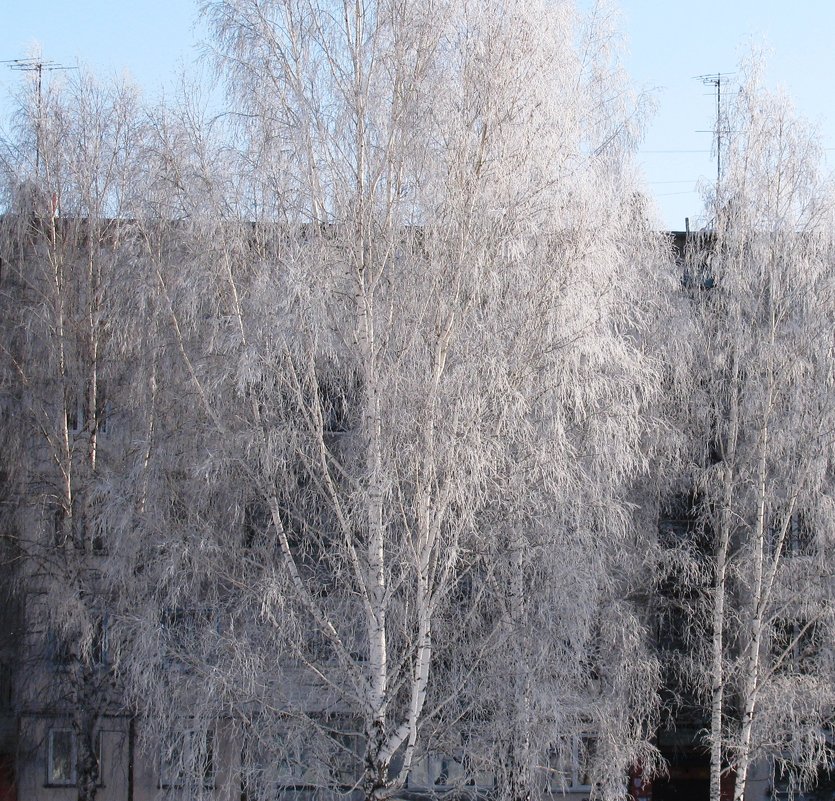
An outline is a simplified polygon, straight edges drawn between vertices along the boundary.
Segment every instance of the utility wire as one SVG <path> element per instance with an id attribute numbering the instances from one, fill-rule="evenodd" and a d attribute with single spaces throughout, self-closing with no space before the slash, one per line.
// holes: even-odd
<path id="1" fill-rule="evenodd" d="M 37 73 L 36 87 L 37 97 L 36 140 L 36 176 L 39 176 L 41 140 L 42 92 L 43 71 L 72 70 L 79 68 L 75 66 L 66 66 L 50 60 L 44 60 L 40 58 L 25 58 L 23 59 L 16 59 L 0 60 L 0 63 L 5 64 L 13 70 Z"/>

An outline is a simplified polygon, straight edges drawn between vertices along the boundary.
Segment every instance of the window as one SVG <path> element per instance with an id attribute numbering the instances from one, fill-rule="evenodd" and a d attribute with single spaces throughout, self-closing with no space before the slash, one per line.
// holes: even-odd
<path id="1" fill-rule="evenodd" d="M 361 774 L 363 747 L 363 739 L 360 734 L 348 732 L 333 732 L 330 736 L 331 747 L 328 756 L 328 763 L 330 783 L 338 786 L 349 787 L 355 785 Z"/>
<path id="2" fill-rule="evenodd" d="M 107 666 L 109 659 L 109 638 L 106 618 L 100 618 L 93 624 L 93 629 L 91 643 L 91 652 L 90 656 L 92 664 L 98 666 Z"/>
<path id="3" fill-rule="evenodd" d="M 432 784 L 436 786 L 447 786 L 454 783 L 462 778 L 462 766 L 458 761 L 445 755 L 439 754 L 429 755 L 427 760 L 429 777 Z"/>
<path id="4" fill-rule="evenodd" d="M 343 367 L 338 369 L 333 365 L 329 365 L 325 368 L 326 374 L 317 375 L 318 386 L 317 391 L 323 432 L 329 434 L 343 434 L 349 432 L 354 426 L 355 401 L 360 395 L 360 380 L 354 371 L 348 370 Z"/>
<path id="5" fill-rule="evenodd" d="M 109 662 L 109 636 L 106 618 L 99 617 L 90 622 L 89 639 L 78 628 L 71 631 L 61 631 L 54 628 L 49 631 L 46 640 L 46 655 L 52 663 L 56 670 L 65 671 L 75 662 L 82 662 L 92 667 L 102 668 L 107 666 Z"/>
<path id="6" fill-rule="evenodd" d="M 274 765 L 272 779 L 274 786 L 279 787 L 303 787 L 320 783 L 322 762 L 317 757 L 316 739 L 312 737 L 313 731 L 307 731 L 300 729 L 293 729 L 286 732 L 282 739 L 280 754 L 272 757 Z M 265 761 L 262 755 L 261 762 Z"/>
<path id="7" fill-rule="evenodd" d="M 47 747 L 47 786 L 74 786 L 77 781 L 78 746 L 75 732 L 69 728 L 52 728 L 48 730 Z M 100 767 L 102 763 L 101 736 L 100 732 L 95 735 L 94 751 L 96 758 L 95 772 L 97 784 L 101 785 L 100 778 Z"/>
<path id="8" fill-rule="evenodd" d="M 189 522 L 189 504 L 188 500 L 189 486 L 189 479 L 187 473 L 181 470 L 171 470 L 166 477 L 168 503 L 167 514 L 169 524 L 178 529 L 183 527 Z"/>
<path id="9" fill-rule="evenodd" d="M 66 638 L 59 632 L 53 629 L 48 632 L 46 643 L 47 656 L 56 670 L 63 671 L 67 670 L 74 660 L 74 655 Z"/>
<path id="10" fill-rule="evenodd" d="M 181 787 L 191 784 L 199 783 L 206 787 L 214 787 L 214 731 L 203 732 L 185 730 L 177 732 L 171 740 L 161 748 L 160 759 L 159 782 L 161 788 Z"/>
<path id="11" fill-rule="evenodd" d="M 349 408 L 348 399 L 344 391 L 335 383 L 330 384 L 320 381 L 318 390 L 319 402 L 321 411 L 323 431 L 330 434 L 339 434 L 347 432 L 350 426 L 348 410 Z"/>
<path id="12" fill-rule="evenodd" d="M 575 758 L 573 762 L 572 787 L 592 787 L 592 770 L 597 748 L 597 741 L 595 737 L 589 736 L 581 736 L 575 740 Z"/>
<path id="13" fill-rule="evenodd" d="M 419 788 L 442 788 L 454 786 L 474 786 L 488 788 L 494 786 L 494 777 L 492 773 L 479 769 L 473 765 L 467 752 L 463 751 L 454 755 L 443 752 L 430 752 L 421 759 L 416 761 L 409 775 L 409 786 Z"/>
<path id="14" fill-rule="evenodd" d="M 814 531 L 807 518 L 802 512 L 796 512 L 791 516 L 784 534 L 780 553 L 781 557 L 806 556 L 813 554 L 815 542 Z M 770 532 L 771 542 L 771 551 L 774 556 L 786 517 L 777 515 L 772 523 Z"/>
<path id="15" fill-rule="evenodd" d="M 47 776 L 47 784 L 52 785 L 76 785 L 76 772 L 77 756 L 76 741 L 74 733 L 71 729 L 50 729 L 48 735 Z"/>
<path id="16" fill-rule="evenodd" d="M 59 507 L 52 512 L 53 542 L 54 546 L 59 548 L 64 546 L 71 537 L 71 533 L 69 526 L 65 526 L 66 515 L 64 509 Z"/>
<path id="17" fill-rule="evenodd" d="M 191 652 L 195 650 L 196 640 L 201 636 L 201 629 L 208 621 L 210 617 L 210 611 L 195 608 L 181 607 L 171 607 L 163 611 L 162 618 L 162 628 L 168 647 L 175 652 Z"/>
<path id="18" fill-rule="evenodd" d="M 66 396 L 65 405 L 67 429 L 71 435 L 78 435 L 84 428 L 85 421 L 84 406 L 82 396 L 69 389 Z"/>
<path id="19" fill-rule="evenodd" d="M 798 619 L 778 619 L 774 624 L 772 635 L 772 657 L 775 671 L 784 674 L 808 675 L 815 671 L 815 664 L 820 653 L 822 636 L 816 621 Z"/>
<path id="20" fill-rule="evenodd" d="M 689 235 L 683 244 L 676 242 L 678 252 L 677 263 L 684 266 L 681 282 L 683 288 L 691 290 L 707 291 L 713 289 L 716 283 L 712 262 L 713 258 L 712 244 L 704 239 L 704 235 L 697 235 L 701 241 L 697 241 Z"/>
<path id="21" fill-rule="evenodd" d="M 75 437 L 87 428 L 87 411 L 84 394 L 77 392 L 73 387 L 67 390 L 65 402 L 66 419 L 68 432 Z M 108 419 L 111 414 L 111 405 L 107 398 L 105 387 L 102 381 L 97 381 L 96 386 L 95 413 L 96 430 L 100 435 L 108 432 Z"/>
<path id="22" fill-rule="evenodd" d="M 102 527 L 95 524 L 90 543 L 92 554 L 96 556 L 104 556 L 108 554 L 107 542 Z"/>
<path id="23" fill-rule="evenodd" d="M 835 777 L 829 765 L 824 764 L 817 767 L 811 777 L 801 766 L 785 760 L 775 760 L 772 766 L 772 788 L 771 797 L 783 801 L 819 801 L 832 798 L 835 787 Z"/>
<path id="24" fill-rule="evenodd" d="M 106 435 L 112 427 L 111 422 L 113 415 L 112 403 L 106 397 L 105 392 L 100 383 L 97 398 L 97 430 L 100 435 Z"/>
<path id="25" fill-rule="evenodd" d="M 685 652 L 688 648 L 688 636 L 693 625 L 692 618 L 681 601 L 670 599 L 661 599 L 658 603 L 654 620 L 655 626 L 655 642 L 662 652 Z"/>
<path id="26" fill-rule="evenodd" d="M 203 607 L 170 607 L 162 610 L 160 621 L 160 655 L 170 667 L 184 672 L 192 670 L 197 663 L 213 663 L 217 657 L 220 644 L 221 618 L 216 610 Z"/>
<path id="27" fill-rule="evenodd" d="M 301 740 L 290 743 L 286 737 L 282 737 L 281 752 L 277 755 L 271 749 L 265 749 L 258 736 L 258 723 L 256 718 L 253 727 L 253 731 L 247 734 L 242 750 L 243 782 L 244 790 L 243 797 L 247 799 L 272 799 L 281 798 L 283 789 L 292 788 L 301 788 L 314 781 L 313 771 L 308 769 L 312 761 L 306 743 Z"/>
<path id="28" fill-rule="evenodd" d="M 10 663 L 4 661 L 0 663 L 0 713 L 9 713 L 12 709 L 12 671 Z"/>
<path id="29" fill-rule="evenodd" d="M 569 790 L 590 790 L 593 785 L 593 767 L 597 750 L 597 738 L 591 735 L 582 735 L 564 739 L 554 750 L 550 758 L 550 777 L 549 784 L 551 791 L 563 793 Z"/>
<path id="30" fill-rule="evenodd" d="M 270 510 L 267 504 L 254 500 L 247 503 L 244 510 L 244 520 L 243 543 L 245 548 L 250 549 L 265 542 L 269 531 L 272 525 L 272 520 Z"/>
<path id="31" fill-rule="evenodd" d="M 253 721 L 251 731 L 247 733 L 242 750 L 244 799 L 281 799 L 288 790 L 309 790 L 326 787 L 348 789 L 355 786 L 362 768 L 363 738 L 358 733 L 342 730 L 351 726 L 349 721 L 337 718 L 324 719 L 311 719 L 304 726 L 289 728 L 284 731 L 277 742 L 273 739 L 266 743 L 259 739 L 260 726 L 257 719 Z"/>
<path id="32" fill-rule="evenodd" d="M 53 545 L 57 548 L 65 547 L 69 541 L 88 549 L 94 555 L 107 555 L 107 547 L 106 530 L 102 522 L 99 511 L 94 504 L 87 513 L 82 513 L 78 504 L 73 502 L 73 513 L 70 518 L 63 507 L 55 508 L 51 515 L 52 519 Z"/>

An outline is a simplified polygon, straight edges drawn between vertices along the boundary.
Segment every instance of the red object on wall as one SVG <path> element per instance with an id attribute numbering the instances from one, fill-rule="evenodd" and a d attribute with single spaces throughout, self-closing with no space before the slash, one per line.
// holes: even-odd
<path id="1" fill-rule="evenodd" d="M 735 770 L 731 768 L 721 774 L 720 783 L 720 801 L 733 801 L 736 775 Z"/>
<path id="2" fill-rule="evenodd" d="M 631 768 L 629 773 L 628 788 L 628 793 L 634 801 L 652 801 L 652 784 L 650 780 L 644 778 L 642 765 L 639 763 Z"/>
<path id="3" fill-rule="evenodd" d="M 15 782 L 15 760 L 14 755 L 0 755 L 0 801 L 17 801 L 17 796 Z"/>

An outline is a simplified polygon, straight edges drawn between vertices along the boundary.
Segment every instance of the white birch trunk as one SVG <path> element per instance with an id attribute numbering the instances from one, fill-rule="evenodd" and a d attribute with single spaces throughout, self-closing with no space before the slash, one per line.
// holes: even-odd
<path id="1" fill-rule="evenodd" d="M 712 620 L 711 657 L 710 761 L 710 801 L 720 801 L 722 772 L 726 759 L 723 746 L 725 676 L 724 670 L 725 654 L 724 639 L 726 584 L 732 525 L 732 507 L 734 496 L 735 472 L 739 431 L 739 365 L 736 353 L 732 353 L 731 377 L 729 384 L 729 410 L 727 447 L 723 448 L 723 493 L 716 544 Z"/>

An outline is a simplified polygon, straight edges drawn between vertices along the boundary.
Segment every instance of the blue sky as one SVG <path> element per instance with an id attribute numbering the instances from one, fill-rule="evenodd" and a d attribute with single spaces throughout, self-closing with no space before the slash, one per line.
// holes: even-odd
<path id="1" fill-rule="evenodd" d="M 118 2 L 111 0 L 82 0 L 69 4 L 62 0 L 6 0 L 0 27 L 0 60 L 27 57 L 32 46 L 39 45 L 44 59 L 66 65 L 85 64 L 101 76 L 128 74 L 150 94 L 169 79 L 182 62 L 192 61 L 196 54 L 195 43 L 200 32 L 195 30 L 196 4 L 188 0 L 145 0 Z M 8 89 L 18 84 L 21 76 L 3 68 L 0 72 L 0 92 L 7 93 Z"/>
<path id="2" fill-rule="evenodd" d="M 625 37 L 626 65 L 637 87 L 652 94 L 656 108 L 639 155 L 648 193 L 655 198 L 661 225 L 669 229 L 683 229 L 685 216 L 696 226 L 702 206 L 696 186 L 716 176 L 711 134 L 698 132 L 711 129 L 715 118 L 715 96 L 693 76 L 735 70 L 740 57 L 754 44 L 768 48 L 767 80 L 771 87 L 783 86 L 794 99 L 798 112 L 820 126 L 824 146 L 832 149 L 829 161 L 835 166 L 835 47 L 835 3 L 829 0 L 702 0 L 698 3 L 619 0 L 619 26 Z M 56 0 L 7 0 L 0 32 L 0 60 L 25 57 L 37 42 L 44 58 L 69 66 L 84 62 L 100 75 L 128 74 L 153 98 L 166 85 L 170 88 L 180 66 L 194 63 L 203 31 L 195 23 L 197 5 L 189 0 L 141 0 L 133 3 L 108 0 L 78 0 L 70 6 Z M 0 67 L 0 124 L 5 126 L 9 108 L 8 95 L 23 80 L 20 73 Z"/>
<path id="3" fill-rule="evenodd" d="M 698 182 L 714 180 L 716 172 L 715 156 L 711 153 L 712 135 L 698 130 L 711 130 L 715 121 L 715 94 L 692 76 L 735 71 L 740 58 L 754 47 L 765 47 L 767 58 L 766 83 L 771 89 L 782 88 L 792 97 L 798 114 L 819 126 L 824 147 L 835 148 L 835 90 L 832 79 L 835 74 L 835 4 L 830 0 L 710 0 L 663 3 L 652 0 L 620 0 L 620 27 L 627 39 L 626 65 L 637 86 L 652 93 L 657 107 L 639 154 L 650 194 L 654 196 L 666 229 L 684 229 L 684 217 L 699 218 L 702 207 L 699 195 L 693 191 Z M 828 154 L 829 167 L 835 166 L 835 149 Z"/>

